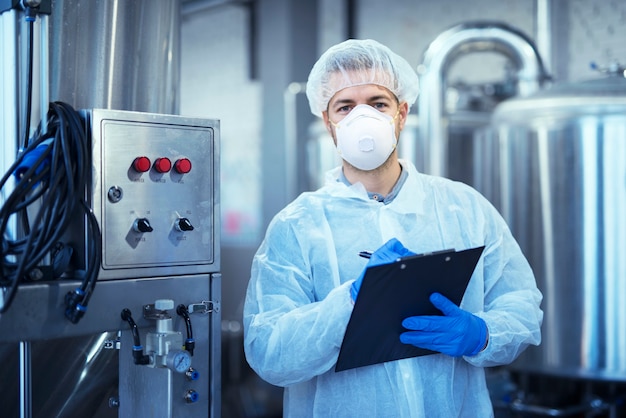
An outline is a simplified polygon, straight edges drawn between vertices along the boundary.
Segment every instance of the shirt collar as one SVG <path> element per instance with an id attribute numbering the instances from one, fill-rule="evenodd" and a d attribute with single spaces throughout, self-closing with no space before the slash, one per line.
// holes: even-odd
<path id="1" fill-rule="evenodd" d="M 408 176 L 408 171 L 401 166 L 401 175 L 389 194 L 386 196 L 376 193 L 367 192 L 370 199 L 386 204 L 388 204 L 392 202 L 398 194 L 406 180 Z M 339 176 L 336 181 L 342 182 L 348 186 L 352 185 L 345 176 L 342 168 L 339 172 Z"/>

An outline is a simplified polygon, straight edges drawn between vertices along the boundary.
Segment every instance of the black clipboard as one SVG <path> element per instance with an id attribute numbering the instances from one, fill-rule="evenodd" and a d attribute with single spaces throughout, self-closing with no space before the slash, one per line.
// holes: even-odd
<path id="1" fill-rule="evenodd" d="M 431 303 L 428 297 L 435 292 L 439 292 L 456 304 L 460 304 L 470 279 L 485 246 L 481 247 L 459 251 L 449 250 L 429 254 L 409 256 L 388 264 L 370 267 L 366 271 L 357 299 L 346 330 L 335 369 L 336 372 L 379 363 L 431 354 L 432 351 L 401 343 L 398 336 L 405 330 L 400 323 L 407 317 L 421 315 L 442 315 Z"/>

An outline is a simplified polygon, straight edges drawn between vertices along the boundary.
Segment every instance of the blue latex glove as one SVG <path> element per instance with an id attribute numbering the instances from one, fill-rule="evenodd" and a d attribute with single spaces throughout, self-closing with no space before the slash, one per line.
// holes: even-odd
<path id="1" fill-rule="evenodd" d="M 401 334 L 400 339 L 402 343 L 409 344 L 422 348 L 443 353 L 455 357 L 475 355 L 483 349 L 487 341 L 487 326 L 483 319 L 461 309 L 444 296 L 438 293 L 433 293 L 430 297 L 431 303 L 445 315 L 443 316 L 416 316 L 407 318 L 401 323 L 404 327 L 410 330 Z"/>
<path id="2" fill-rule="evenodd" d="M 403 246 L 401 242 L 395 238 L 393 238 L 388 241 L 371 255 L 365 269 L 362 272 L 359 277 L 351 286 L 351 292 L 352 300 L 355 301 L 358 295 L 366 269 L 369 267 L 390 263 L 401 257 L 407 256 L 415 254 Z"/>

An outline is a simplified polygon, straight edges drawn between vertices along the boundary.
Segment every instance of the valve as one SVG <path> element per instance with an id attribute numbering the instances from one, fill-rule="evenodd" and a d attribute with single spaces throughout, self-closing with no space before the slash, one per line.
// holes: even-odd
<path id="1" fill-rule="evenodd" d="M 146 351 L 154 360 L 154 367 L 166 367 L 178 373 L 185 373 L 191 368 L 191 353 L 184 348 L 183 338 L 182 333 L 173 330 L 173 320 L 168 311 L 174 309 L 174 301 L 170 299 L 158 299 L 154 304 L 144 306 L 144 318 L 156 320 L 156 328 L 155 332 L 149 332 L 146 336 Z"/>
<path id="2" fill-rule="evenodd" d="M 190 381 L 195 381 L 199 379 L 200 377 L 200 373 L 196 370 L 194 368 L 190 367 L 185 373 L 186 378 Z"/>
<path id="3" fill-rule="evenodd" d="M 590 68 L 601 73 L 607 74 L 611 76 L 615 76 L 622 77 L 626 78 L 626 67 L 622 65 L 617 61 L 612 61 L 609 65 L 601 66 L 594 62 L 590 62 Z"/>
<path id="4" fill-rule="evenodd" d="M 194 403 L 198 401 L 199 399 L 199 395 L 197 391 L 192 389 L 188 389 L 184 396 L 185 402 L 190 403 Z"/>

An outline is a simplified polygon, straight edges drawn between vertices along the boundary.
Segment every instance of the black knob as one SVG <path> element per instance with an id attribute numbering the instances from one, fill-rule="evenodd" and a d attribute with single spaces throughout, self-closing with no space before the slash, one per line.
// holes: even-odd
<path id="1" fill-rule="evenodd" d="M 153 230 L 147 218 L 139 218 L 135 220 L 134 227 L 135 231 L 143 233 L 148 232 L 152 232 Z"/>
<path id="2" fill-rule="evenodd" d="M 188 218 L 179 218 L 177 224 L 177 228 L 181 231 L 185 232 L 186 231 L 190 231 L 195 230 L 193 226 L 190 222 Z"/>

